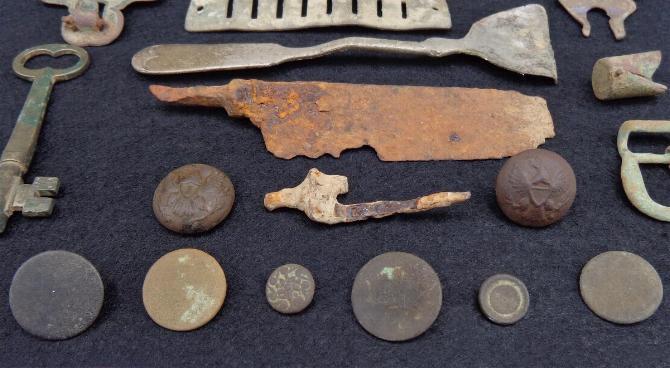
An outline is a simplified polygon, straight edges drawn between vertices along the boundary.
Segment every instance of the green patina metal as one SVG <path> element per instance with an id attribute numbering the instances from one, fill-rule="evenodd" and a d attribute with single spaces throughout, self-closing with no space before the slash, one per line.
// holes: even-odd
<path id="1" fill-rule="evenodd" d="M 647 121 L 635 120 L 633 121 L 626 121 L 620 128 L 618 135 L 617 144 L 619 153 L 622 159 L 621 176 L 624 189 L 627 196 L 633 205 L 643 213 L 658 220 L 663 221 L 670 222 L 670 207 L 664 206 L 654 201 L 650 196 L 645 185 L 640 166 L 642 164 L 663 164 L 670 165 L 670 147 L 667 148 L 665 154 L 641 153 L 635 153 L 630 151 L 628 147 L 628 141 L 631 133 L 648 133 L 653 134 L 666 133 L 670 133 L 670 121 Z"/>
<path id="2" fill-rule="evenodd" d="M 23 184 L 22 176 L 27 172 L 33 156 L 53 85 L 57 82 L 71 79 L 83 74 L 90 62 L 89 56 L 85 50 L 79 47 L 62 44 L 50 44 L 26 49 L 13 60 L 13 69 L 19 77 L 33 82 L 32 87 L 7 144 L 0 158 L 0 234 L 4 231 L 9 217 L 16 211 L 21 211 L 24 216 L 31 217 L 40 217 L 49 216 L 53 210 L 54 200 L 48 197 L 57 194 L 59 183 L 58 178 L 44 177 L 37 177 L 32 185 Z M 28 69 L 25 65 L 28 60 L 39 55 L 61 56 L 67 54 L 76 55 L 80 60 L 71 67 L 64 69 L 54 69 L 49 67 L 38 69 Z"/>

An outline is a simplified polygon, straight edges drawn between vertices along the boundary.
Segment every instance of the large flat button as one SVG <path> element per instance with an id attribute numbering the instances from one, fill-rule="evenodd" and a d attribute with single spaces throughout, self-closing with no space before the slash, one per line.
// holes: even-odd
<path id="1" fill-rule="evenodd" d="M 639 256 L 625 251 L 609 251 L 596 256 L 587 263 L 582 270 L 580 278 L 580 291 L 583 299 L 589 308 L 600 317 L 611 322 L 622 324 L 630 324 L 640 322 L 652 316 L 660 305 L 663 298 L 663 287 L 662 282 L 658 274 L 651 264 Z"/>
<path id="2" fill-rule="evenodd" d="M 91 326 L 100 313 L 104 297 L 104 287 L 99 273 L 91 263 L 79 255 L 70 252 L 57 250 L 44 252 L 31 258 L 21 265 L 15 274 L 9 291 L 10 308 L 15 318 L 24 330 L 43 339 L 60 340 L 69 338 L 79 334 Z"/>
<path id="3" fill-rule="evenodd" d="M 361 326 L 371 334 L 381 339 L 391 341 L 402 341 L 414 338 L 425 332 L 435 321 L 440 311 L 442 303 L 442 288 L 438 276 L 429 264 L 423 260 L 411 254 L 400 252 L 390 252 L 378 256 L 369 261 L 357 274 L 352 290 L 352 304 L 354 313 Z"/>
<path id="4" fill-rule="evenodd" d="M 227 290 L 226 278 L 223 270 L 217 261 L 207 253 L 196 249 L 179 249 L 164 255 L 151 266 L 145 278 L 143 288 L 143 300 L 145 308 L 152 320 L 161 326 L 171 330 L 180 331 L 186 331 L 196 329 L 204 325 L 216 316 L 223 305 Z"/>

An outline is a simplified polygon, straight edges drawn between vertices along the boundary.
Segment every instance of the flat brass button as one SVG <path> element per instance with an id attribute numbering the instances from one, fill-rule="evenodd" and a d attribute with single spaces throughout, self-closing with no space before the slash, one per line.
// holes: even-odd
<path id="1" fill-rule="evenodd" d="M 640 322 L 652 316 L 661 304 L 663 297 L 663 287 L 662 282 L 658 274 L 651 264 L 639 256 L 625 251 L 609 251 L 596 256 L 587 263 L 582 270 L 580 278 L 580 290 L 583 300 L 594 313 L 605 320 L 620 324 L 630 324 Z"/>
<path id="2" fill-rule="evenodd" d="M 266 288 L 266 297 L 268 302 L 273 309 L 281 313 L 288 314 L 293 314 L 301 312 L 311 304 L 315 290 L 315 283 L 311 273 L 305 267 L 295 264 L 286 264 L 274 270 L 267 281 Z"/>
<path id="3" fill-rule="evenodd" d="M 153 208 L 155 216 L 163 226 L 175 232 L 187 234 L 205 232 L 210 230 L 221 222 L 230 214 L 235 198 L 235 193 L 233 184 L 225 173 L 209 165 L 197 164 L 189 164 L 176 169 L 168 174 L 160 183 L 155 191 L 153 199 Z"/>
<path id="4" fill-rule="evenodd" d="M 179 249 L 164 255 L 151 266 L 145 278 L 143 288 L 143 300 L 145 308 L 151 319 L 159 325 L 168 329 L 178 331 L 187 331 L 196 329 L 204 325 L 216 316 L 223 305 L 227 290 L 226 278 L 223 270 L 217 261 L 207 253 L 196 249 Z"/>
<path id="5" fill-rule="evenodd" d="M 497 324 L 506 325 L 514 324 L 523 318 L 527 313 L 529 305 L 529 295 L 525 284 L 520 280 L 513 276 L 505 274 L 498 274 L 490 277 L 481 285 L 479 293 L 479 301 L 480 307 L 488 319 Z"/>
<path id="6" fill-rule="evenodd" d="M 34 256 L 22 264 L 16 272 L 10 287 L 9 296 L 10 308 L 15 319 L 24 330 L 38 337 L 51 340 L 62 340 L 76 336 L 90 327 L 99 315 L 104 300 L 104 287 L 99 273 L 89 261 L 79 255 L 65 251 L 58 250 L 44 252 Z"/>
<path id="7" fill-rule="evenodd" d="M 411 254 L 400 252 L 390 252 L 378 256 L 369 261 L 358 273 L 355 279 L 352 290 L 352 306 L 356 318 L 363 328 L 371 334 L 381 339 L 391 341 L 402 341 L 414 338 L 425 332 L 434 322 L 438 316 L 442 305 L 442 287 L 438 276 L 429 264 L 423 260 Z"/>

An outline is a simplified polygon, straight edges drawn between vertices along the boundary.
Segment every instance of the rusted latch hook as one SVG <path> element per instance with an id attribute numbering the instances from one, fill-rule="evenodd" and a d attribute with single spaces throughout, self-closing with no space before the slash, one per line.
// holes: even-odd
<path id="1" fill-rule="evenodd" d="M 666 133 L 670 133 L 670 121 L 647 121 L 635 120 L 633 121 L 626 121 L 620 128 L 618 135 L 617 144 L 619 153 L 622 159 L 621 176 L 624 189 L 627 196 L 633 205 L 644 214 L 661 221 L 670 222 L 670 207 L 664 206 L 656 202 L 652 199 L 647 191 L 642 174 L 640 164 L 663 164 L 670 165 L 670 147 L 666 148 L 665 154 L 643 153 L 635 153 L 630 151 L 628 147 L 628 141 L 631 133 L 649 133 L 653 134 Z"/>

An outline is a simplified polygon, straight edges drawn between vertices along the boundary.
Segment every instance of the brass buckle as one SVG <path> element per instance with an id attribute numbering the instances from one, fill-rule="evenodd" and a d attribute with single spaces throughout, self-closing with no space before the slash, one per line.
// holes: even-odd
<path id="1" fill-rule="evenodd" d="M 670 121 L 650 121 L 635 120 L 631 121 L 627 121 L 620 127 L 618 135 L 617 144 L 619 153 L 622 159 L 621 176 L 624 189 L 627 196 L 633 205 L 644 214 L 661 221 L 670 222 L 670 207 L 664 206 L 654 201 L 648 194 L 641 171 L 640 164 L 663 164 L 670 165 L 670 147 L 667 148 L 665 154 L 641 153 L 637 153 L 631 152 L 628 148 L 628 141 L 631 133 L 670 133 Z"/>

